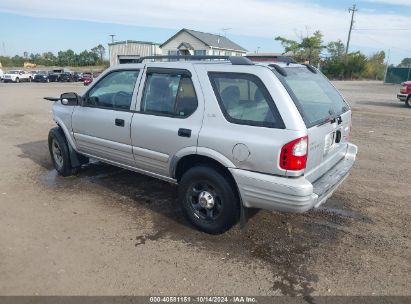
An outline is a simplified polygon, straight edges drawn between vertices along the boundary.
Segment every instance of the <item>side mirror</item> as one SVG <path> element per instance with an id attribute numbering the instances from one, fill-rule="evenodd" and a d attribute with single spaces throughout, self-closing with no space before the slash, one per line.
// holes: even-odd
<path id="1" fill-rule="evenodd" d="M 68 93 L 65 93 L 61 94 L 60 99 L 62 104 L 65 105 L 78 105 L 80 102 L 81 97 L 76 93 L 72 92 Z"/>

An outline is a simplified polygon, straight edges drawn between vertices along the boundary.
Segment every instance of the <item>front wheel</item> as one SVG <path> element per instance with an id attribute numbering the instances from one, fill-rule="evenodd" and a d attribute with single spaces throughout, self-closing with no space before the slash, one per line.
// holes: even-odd
<path id="1" fill-rule="evenodd" d="M 21 82 L 19 81 L 21 80 L 17 77 L 15 81 L 17 83 Z"/>
<path id="2" fill-rule="evenodd" d="M 57 127 L 50 130 L 48 138 L 48 142 L 49 150 L 54 167 L 62 176 L 68 176 L 73 175 L 77 170 L 71 166 L 70 156 L 68 144 L 64 135 L 63 131 L 58 127 Z"/>
<path id="3" fill-rule="evenodd" d="M 411 108 L 411 95 L 407 98 L 406 103 L 406 105 Z"/>
<path id="4" fill-rule="evenodd" d="M 189 221 L 201 231 L 211 234 L 219 234 L 228 230 L 238 221 L 240 213 L 239 202 L 238 196 L 234 186 L 230 181 L 226 174 L 214 168 L 205 166 L 198 166 L 190 169 L 183 175 L 179 187 L 179 200 L 183 210 Z"/>

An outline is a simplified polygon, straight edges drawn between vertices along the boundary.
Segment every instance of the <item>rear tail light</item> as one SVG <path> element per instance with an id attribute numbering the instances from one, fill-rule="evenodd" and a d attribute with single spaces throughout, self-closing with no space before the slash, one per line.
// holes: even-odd
<path id="1" fill-rule="evenodd" d="M 302 170 L 306 168 L 307 157 L 308 147 L 308 136 L 303 137 L 299 138 L 288 143 L 283 146 L 281 151 L 280 158 L 280 168 L 287 170 Z"/>

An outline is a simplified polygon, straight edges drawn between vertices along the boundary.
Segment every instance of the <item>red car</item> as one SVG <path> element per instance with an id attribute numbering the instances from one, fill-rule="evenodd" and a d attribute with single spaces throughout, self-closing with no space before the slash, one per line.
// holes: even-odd
<path id="1" fill-rule="evenodd" d="M 397 94 L 397 98 L 401 101 L 405 102 L 408 107 L 411 107 L 411 81 L 409 81 L 401 83 L 400 93 Z"/>
<path id="2" fill-rule="evenodd" d="M 92 75 L 83 75 L 83 82 L 84 86 L 88 86 L 93 80 L 93 79 Z"/>

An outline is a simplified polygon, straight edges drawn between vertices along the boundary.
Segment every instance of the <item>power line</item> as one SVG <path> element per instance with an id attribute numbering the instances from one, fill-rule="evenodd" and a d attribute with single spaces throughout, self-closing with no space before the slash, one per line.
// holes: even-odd
<path id="1" fill-rule="evenodd" d="M 354 28 L 351 30 L 358 31 L 397 31 L 395 30 L 402 31 L 407 31 L 411 30 L 411 28 L 390 28 L 383 29 L 371 28 Z"/>

